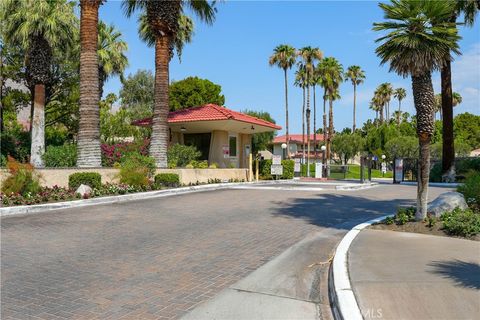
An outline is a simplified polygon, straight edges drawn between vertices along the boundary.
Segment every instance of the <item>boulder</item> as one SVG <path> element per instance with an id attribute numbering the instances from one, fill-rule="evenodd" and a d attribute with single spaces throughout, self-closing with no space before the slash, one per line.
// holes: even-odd
<path id="1" fill-rule="evenodd" d="M 458 192 L 446 192 L 437 197 L 436 199 L 428 204 L 427 212 L 431 214 L 435 215 L 435 217 L 439 217 L 445 212 L 450 211 L 458 207 L 461 209 L 467 209 L 467 204 L 462 194 Z"/>
<path id="2" fill-rule="evenodd" d="M 82 184 L 77 188 L 76 193 L 80 194 L 82 197 L 83 199 L 86 195 L 88 197 L 92 192 L 93 191 L 91 187 L 87 185 Z"/>

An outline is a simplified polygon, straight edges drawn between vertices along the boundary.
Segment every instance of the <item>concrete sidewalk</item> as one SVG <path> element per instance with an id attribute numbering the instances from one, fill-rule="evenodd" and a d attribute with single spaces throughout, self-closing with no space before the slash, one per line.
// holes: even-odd
<path id="1" fill-rule="evenodd" d="M 401 232 L 366 229 L 359 234 L 350 247 L 348 262 L 351 284 L 364 319 L 477 319 L 480 312 L 480 242 L 461 239 Z"/>

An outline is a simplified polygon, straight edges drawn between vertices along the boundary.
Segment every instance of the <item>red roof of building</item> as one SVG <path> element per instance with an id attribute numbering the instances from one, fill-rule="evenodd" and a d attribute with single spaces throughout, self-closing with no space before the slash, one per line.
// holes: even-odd
<path id="1" fill-rule="evenodd" d="M 206 105 L 169 112 L 168 119 L 168 123 L 191 122 L 199 121 L 232 120 L 268 127 L 279 131 L 281 127 L 273 123 L 235 111 L 213 104 L 206 104 Z M 152 117 L 139 120 L 133 121 L 131 125 L 144 126 L 152 126 Z"/>
<path id="2" fill-rule="evenodd" d="M 292 142 L 298 143 L 302 143 L 302 134 L 289 134 L 289 141 Z M 274 144 L 285 143 L 286 141 L 286 135 L 282 135 L 274 138 L 273 143 Z M 321 142 L 322 140 L 323 142 L 323 134 L 316 134 L 316 140 Z M 314 136 L 312 133 L 310 136 L 310 140 L 312 141 L 314 140 Z M 305 135 L 305 141 L 307 141 L 307 135 Z"/>

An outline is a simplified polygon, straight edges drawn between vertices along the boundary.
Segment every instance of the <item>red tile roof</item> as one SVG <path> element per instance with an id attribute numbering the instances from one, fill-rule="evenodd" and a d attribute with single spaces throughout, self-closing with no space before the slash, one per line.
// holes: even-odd
<path id="1" fill-rule="evenodd" d="M 168 119 L 168 123 L 203 121 L 228 120 L 234 120 L 267 127 L 277 130 L 281 130 L 281 127 L 273 123 L 251 116 L 235 111 L 213 104 L 206 104 L 206 105 L 169 112 Z M 144 118 L 146 119 L 137 120 L 132 122 L 133 125 L 144 126 L 151 126 L 152 122 L 152 118 Z"/>
<path id="2" fill-rule="evenodd" d="M 291 142 L 302 143 L 302 134 L 289 134 L 289 141 Z M 285 143 L 286 141 L 286 135 L 282 135 L 274 138 L 273 143 L 274 144 Z M 322 142 L 323 140 L 323 134 L 316 134 L 316 140 Z M 314 140 L 314 136 L 312 133 L 310 136 L 310 140 L 312 141 Z M 307 135 L 305 135 L 305 143 L 307 140 Z"/>

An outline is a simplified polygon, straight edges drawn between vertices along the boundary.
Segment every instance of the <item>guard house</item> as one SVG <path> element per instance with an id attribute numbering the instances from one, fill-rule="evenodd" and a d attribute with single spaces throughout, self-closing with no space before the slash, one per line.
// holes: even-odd
<path id="1" fill-rule="evenodd" d="M 216 163 L 221 168 L 248 168 L 248 160 L 252 144 L 252 134 L 280 130 L 281 127 L 273 123 L 213 104 L 199 106 L 170 112 L 168 116 L 168 121 L 170 132 L 170 145 L 176 143 L 194 146 L 201 152 L 201 160 L 208 160 L 209 164 Z M 148 127 L 152 125 L 152 117 L 132 122 L 133 125 Z"/>

